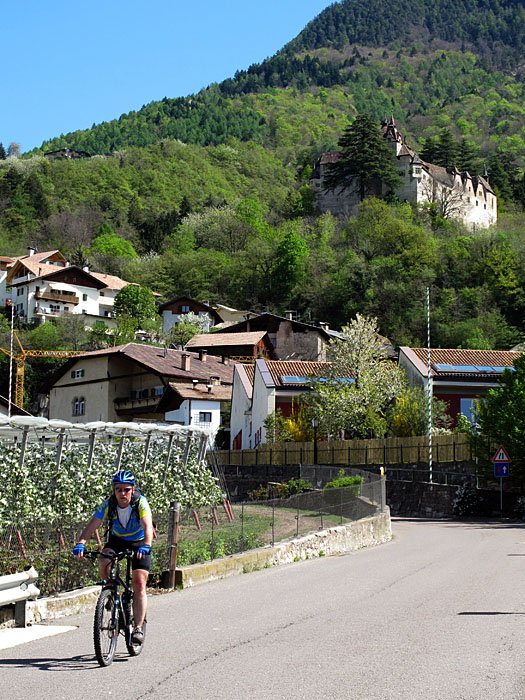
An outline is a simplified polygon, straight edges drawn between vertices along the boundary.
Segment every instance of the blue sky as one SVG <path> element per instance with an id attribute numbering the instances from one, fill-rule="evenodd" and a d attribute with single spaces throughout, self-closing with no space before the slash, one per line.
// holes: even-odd
<path id="1" fill-rule="evenodd" d="M 178 0 L 110 0 L 85 3 L 61 0 L 25 0 L 5 4 L 2 9 L 2 32 L 1 51 L 3 62 L 0 121 L 0 140 L 6 149 L 11 141 L 19 143 L 23 152 L 41 145 L 43 140 L 118 117 L 122 114 L 164 97 L 179 97 L 194 93 L 272 55 L 293 38 L 316 16 L 330 4 L 330 0 L 237 0 L 185 2 Z"/>

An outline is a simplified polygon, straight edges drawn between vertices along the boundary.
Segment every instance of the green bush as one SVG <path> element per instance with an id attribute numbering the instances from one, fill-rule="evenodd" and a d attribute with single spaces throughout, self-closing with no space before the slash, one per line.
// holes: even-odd
<path id="1" fill-rule="evenodd" d="M 337 478 L 329 482 L 325 485 L 324 489 L 328 489 L 348 487 L 352 486 L 356 487 L 355 492 L 360 494 L 360 487 L 363 482 L 363 477 L 359 475 L 351 476 L 346 475 L 344 470 L 341 469 Z"/>

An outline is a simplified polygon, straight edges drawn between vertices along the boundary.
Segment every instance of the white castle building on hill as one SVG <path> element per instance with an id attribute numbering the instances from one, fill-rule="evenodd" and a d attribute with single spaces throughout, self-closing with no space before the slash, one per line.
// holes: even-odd
<path id="1" fill-rule="evenodd" d="M 400 201 L 407 201 L 414 204 L 439 203 L 445 217 L 461 219 L 469 229 L 486 228 L 497 223 L 497 198 L 489 184 L 487 176 L 472 176 L 466 171 L 460 172 L 456 167 L 446 168 L 422 161 L 416 152 L 407 145 L 404 137 L 396 126 L 394 118 L 382 122 L 381 132 L 393 151 L 397 160 L 397 168 L 401 178 L 401 184 L 393 191 Z M 339 152 L 325 152 L 317 163 L 312 175 L 311 184 L 316 194 L 317 205 L 322 212 L 330 211 L 335 215 L 354 213 L 359 202 L 358 188 L 354 185 L 329 191 L 323 188 L 328 165 L 338 161 L 340 157 Z M 380 196 L 387 194 L 388 188 L 379 181 L 373 195 Z"/>

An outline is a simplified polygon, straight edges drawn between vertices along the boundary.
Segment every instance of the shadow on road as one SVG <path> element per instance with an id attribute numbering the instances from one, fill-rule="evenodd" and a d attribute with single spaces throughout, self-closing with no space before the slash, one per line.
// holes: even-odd
<path id="1" fill-rule="evenodd" d="M 5 668 L 9 667 L 16 668 L 22 668 L 31 667 L 41 671 L 77 671 L 82 670 L 87 671 L 101 668 L 92 654 L 87 655 L 80 655 L 68 658 L 32 658 L 0 659 L 0 668 Z M 112 663 L 118 663 L 127 661 L 129 657 L 123 655 L 120 659 L 117 655 Z"/>
<path id="2" fill-rule="evenodd" d="M 466 611 L 457 613 L 458 616 L 486 616 L 509 615 L 525 615 L 525 612 L 518 612 L 506 611 L 508 612 L 500 611 L 481 611 L 473 612 Z"/>
<path id="3" fill-rule="evenodd" d="M 525 522 L 480 519 L 446 519 L 419 517 L 413 517 L 391 516 L 392 523 L 399 522 L 414 522 L 440 524 L 446 527 L 460 527 L 478 529 L 508 529 L 525 530 Z"/>

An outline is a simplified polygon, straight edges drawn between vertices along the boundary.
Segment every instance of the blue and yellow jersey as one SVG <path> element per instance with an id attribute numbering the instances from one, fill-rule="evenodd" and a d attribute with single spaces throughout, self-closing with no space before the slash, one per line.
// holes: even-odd
<path id="1" fill-rule="evenodd" d="M 138 504 L 138 519 L 135 507 L 131 507 L 131 514 L 127 523 L 123 523 L 119 520 L 118 511 L 115 512 L 109 533 L 125 540 L 132 541 L 142 540 L 144 537 L 144 531 L 139 520 L 146 516 L 151 516 L 151 510 L 149 505 L 145 496 L 141 495 Z M 108 497 L 95 511 L 94 516 L 102 520 L 108 517 L 109 504 L 110 500 Z"/>

